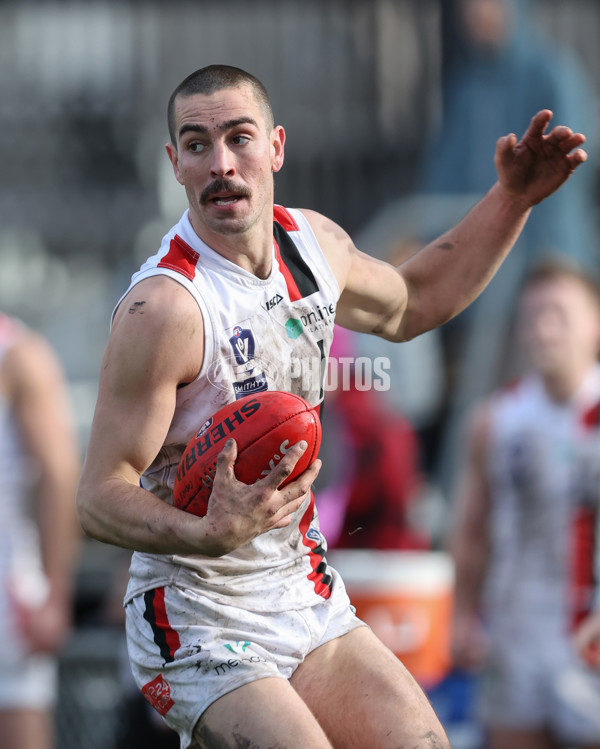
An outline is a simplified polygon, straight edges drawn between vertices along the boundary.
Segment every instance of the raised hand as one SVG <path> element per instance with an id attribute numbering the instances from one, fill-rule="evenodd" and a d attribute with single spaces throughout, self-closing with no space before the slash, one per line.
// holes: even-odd
<path id="1" fill-rule="evenodd" d="M 499 139 L 496 146 L 495 163 L 500 184 L 512 195 L 522 200 L 528 207 L 539 203 L 558 189 L 587 157 L 587 153 L 580 147 L 586 140 L 583 134 L 573 132 L 570 128 L 563 126 L 555 126 L 547 135 L 545 132 L 552 117 L 551 110 L 542 110 L 533 117 L 527 130 L 519 142 L 513 132 Z"/>

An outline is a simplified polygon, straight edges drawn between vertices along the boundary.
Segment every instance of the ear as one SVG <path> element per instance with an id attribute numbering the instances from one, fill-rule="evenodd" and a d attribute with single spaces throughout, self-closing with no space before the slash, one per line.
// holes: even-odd
<path id="1" fill-rule="evenodd" d="M 278 172 L 283 165 L 284 159 L 284 154 L 285 132 L 282 126 L 275 126 L 271 133 L 271 166 L 273 172 Z"/>
<path id="2" fill-rule="evenodd" d="M 169 158 L 171 162 L 175 177 L 180 184 L 184 184 L 182 179 L 180 170 L 179 166 L 178 151 L 176 147 L 170 142 L 168 142 L 165 147 Z"/>

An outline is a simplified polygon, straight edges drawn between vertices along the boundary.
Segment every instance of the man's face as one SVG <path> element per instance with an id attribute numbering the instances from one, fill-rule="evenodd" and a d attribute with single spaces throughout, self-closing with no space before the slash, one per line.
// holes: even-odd
<path id="1" fill-rule="evenodd" d="M 273 173 L 279 170 L 283 163 L 284 130 L 279 126 L 269 130 L 264 110 L 249 85 L 221 90 L 209 95 L 198 94 L 186 97 L 179 96 L 175 103 L 176 147 L 168 143 L 167 150 L 177 179 L 185 188 L 189 204 L 192 225 L 197 233 L 206 240 L 215 234 L 226 235 L 238 234 L 249 231 L 259 219 L 267 214 L 272 221 L 273 185 Z"/>
<path id="2" fill-rule="evenodd" d="M 542 375 L 556 377 L 573 372 L 579 372 L 590 366 L 597 357 L 600 341 L 600 313 L 591 293 L 576 278 L 562 277 L 537 282 L 525 291 L 521 303 L 520 316 L 522 341 L 525 352 L 534 368 Z"/>

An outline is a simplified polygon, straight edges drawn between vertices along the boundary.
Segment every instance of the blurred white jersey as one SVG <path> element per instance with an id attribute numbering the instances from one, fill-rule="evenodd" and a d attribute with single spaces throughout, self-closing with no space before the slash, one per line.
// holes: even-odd
<path id="1" fill-rule="evenodd" d="M 267 390 L 287 390 L 302 396 L 316 407 L 322 402 L 327 357 L 331 345 L 339 286 L 309 225 L 300 211 L 274 206 L 273 264 L 269 276 L 263 280 L 221 256 L 201 241 L 192 228 L 187 212 L 163 239 L 159 252 L 148 260 L 133 277 L 130 289 L 141 281 L 159 274 L 169 276 L 187 289 L 196 300 L 204 321 L 205 351 L 201 372 L 196 380 L 178 390 L 174 417 L 161 451 L 142 479 L 142 486 L 170 504 L 178 461 L 187 442 L 221 406 Z M 272 530 L 224 557 L 150 555 L 137 552 L 133 554 L 126 600 L 148 590 L 173 583 L 201 590 L 217 602 L 227 602 L 234 595 L 237 605 L 243 608 L 246 598 L 264 611 L 281 611 L 301 605 L 308 606 L 329 596 L 331 580 L 324 557 L 326 546 L 320 531 L 312 491 L 287 528 Z"/>
<path id="2" fill-rule="evenodd" d="M 540 631 L 566 635 L 590 607 L 594 582 L 596 520 L 600 486 L 598 464 L 598 405 L 600 401 L 600 367 L 595 367 L 570 402 L 562 403 L 551 401 L 539 377 L 529 376 L 497 394 L 493 399 L 487 466 L 491 495 L 492 556 L 485 596 L 485 607 L 491 626 L 508 636 L 517 628 L 539 638 Z"/>

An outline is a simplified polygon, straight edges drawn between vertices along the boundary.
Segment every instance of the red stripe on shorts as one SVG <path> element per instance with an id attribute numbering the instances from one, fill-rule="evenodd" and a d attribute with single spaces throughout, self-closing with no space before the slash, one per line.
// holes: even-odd
<path id="1" fill-rule="evenodd" d="M 157 644 L 166 663 L 173 662 L 175 653 L 180 646 L 180 641 L 178 633 L 171 626 L 168 619 L 165 604 L 165 588 L 161 587 L 146 592 L 144 595 L 146 606 L 144 613 L 144 617 L 149 623 L 152 629 L 155 643 Z"/>

